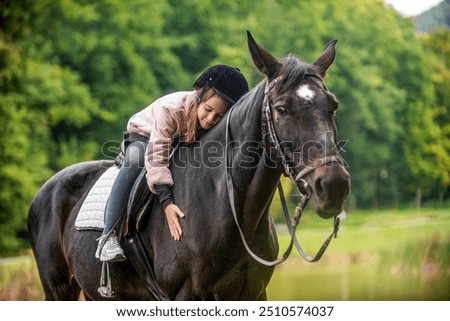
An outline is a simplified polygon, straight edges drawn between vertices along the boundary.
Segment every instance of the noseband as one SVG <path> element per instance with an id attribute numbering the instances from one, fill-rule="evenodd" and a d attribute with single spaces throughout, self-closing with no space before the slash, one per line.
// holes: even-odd
<path id="1" fill-rule="evenodd" d="M 265 260 L 258 256 L 251 250 L 246 241 L 238 220 L 235 208 L 234 193 L 233 183 L 229 172 L 232 168 L 229 164 L 227 148 L 225 150 L 225 155 L 227 186 L 229 198 L 234 218 L 242 239 L 244 245 L 247 251 L 256 261 L 267 266 L 273 266 L 284 262 L 288 257 L 294 244 L 304 259 L 310 262 L 317 262 L 322 256 L 327 248 L 333 237 L 337 237 L 340 220 L 338 216 L 334 218 L 333 230 L 314 257 L 309 256 L 302 248 L 297 239 L 295 233 L 304 209 L 311 196 L 312 188 L 307 182 L 304 177 L 312 172 L 316 169 L 335 162 L 342 164 L 341 158 L 337 155 L 327 156 L 318 159 L 301 170 L 299 173 L 295 174 L 294 168 L 290 165 L 277 137 L 276 133 L 269 101 L 269 93 L 282 78 L 281 75 L 271 82 L 267 81 L 265 87 L 262 114 L 262 137 L 264 142 L 274 144 L 278 155 L 281 159 L 285 174 L 288 175 L 298 188 L 300 193 L 301 199 L 295 210 L 293 217 L 290 217 L 281 183 L 278 183 L 278 188 L 284 215 L 291 238 L 290 244 L 282 257 L 276 260 L 272 261 Z M 229 113 L 227 118 L 226 133 L 226 146 L 228 146 L 230 117 L 233 107 Z M 322 78 L 313 74 L 305 74 L 304 77 L 308 76 L 319 78 L 325 88 Z"/>

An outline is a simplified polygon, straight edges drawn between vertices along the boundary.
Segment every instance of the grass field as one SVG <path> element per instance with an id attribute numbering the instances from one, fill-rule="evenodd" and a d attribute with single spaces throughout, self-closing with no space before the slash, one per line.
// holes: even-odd
<path id="1" fill-rule="evenodd" d="M 0 301 L 11 300 L 43 300 L 44 296 L 40 282 L 37 270 L 32 253 L 30 250 L 28 254 L 15 258 L 7 259 L 3 259 L 0 264 Z"/>
<path id="2" fill-rule="evenodd" d="M 353 212 L 348 214 L 339 231 L 338 238 L 334 239 L 321 261 L 316 263 L 307 263 L 294 250 L 288 260 L 277 267 L 268 289 L 269 300 L 450 300 L 450 209 L 423 209 L 419 211 L 413 210 L 386 210 L 375 212 Z M 44 298 L 33 258 L 31 252 L 22 257 L 0 261 L 0 300 L 40 300 Z M 305 213 L 298 231 L 297 235 L 305 250 L 314 254 L 331 231 L 332 222 L 320 219 L 314 213 Z M 287 234 L 280 234 L 280 247 L 283 252 L 289 241 Z"/>
<path id="3" fill-rule="evenodd" d="M 291 256 L 288 261 L 277 268 L 268 290 L 270 300 L 450 300 L 450 267 L 449 263 L 450 247 L 450 210 L 424 209 L 420 211 L 412 210 L 387 210 L 376 212 L 359 212 L 349 213 L 341 228 L 337 239 L 333 240 L 328 250 L 320 262 L 310 263 L 305 261 L 296 253 Z M 311 221 L 305 223 L 316 227 L 312 229 L 299 230 L 297 236 L 304 244 L 304 248 L 314 254 L 331 230 L 331 221 L 328 228 L 311 213 L 307 218 Z M 282 250 L 286 247 L 289 240 L 287 236 L 282 236 L 280 240 Z"/>

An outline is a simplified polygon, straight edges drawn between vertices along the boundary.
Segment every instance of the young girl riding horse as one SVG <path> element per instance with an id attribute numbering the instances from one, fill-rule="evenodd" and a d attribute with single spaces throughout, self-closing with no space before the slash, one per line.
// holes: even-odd
<path id="1" fill-rule="evenodd" d="M 208 130 L 217 124 L 227 110 L 243 96 L 248 90 L 247 81 L 239 69 L 224 65 L 216 65 L 206 69 L 193 84 L 194 90 L 177 92 L 162 97 L 131 117 L 124 135 L 124 141 L 125 151 L 123 164 L 113 185 L 110 197 L 105 212 L 105 225 L 95 256 L 104 262 L 118 262 L 126 259 L 123 251 L 119 244 L 116 229 L 117 224 L 123 216 L 127 207 L 129 192 L 145 164 L 147 182 L 150 190 L 158 196 L 161 206 L 165 213 L 167 222 L 171 235 L 176 241 L 180 240 L 182 233 L 179 218 L 186 216 L 175 203 L 172 195 L 171 188 L 173 181 L 168 165 L 170 148 L 174 134 L 182 134 L 184 142 L 190 144 L 195 141 L 199 130 Z"/>

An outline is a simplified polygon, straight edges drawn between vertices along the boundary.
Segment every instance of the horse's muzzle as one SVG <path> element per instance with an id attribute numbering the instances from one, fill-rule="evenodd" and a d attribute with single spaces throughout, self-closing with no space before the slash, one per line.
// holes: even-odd
<path id="1" fill-rule="evenodd" d="M 312 205 L 315 211 L 323 218 L 328 218 L 335 217 L 341 213 L 348 195 L 350 191 L 351 181 L 350 175 L 343 165 L 334 161 L 333 163 L 328 165 L 317 168 L 311 176 L 309 184 L 312 190 L 311 197 Z"/>

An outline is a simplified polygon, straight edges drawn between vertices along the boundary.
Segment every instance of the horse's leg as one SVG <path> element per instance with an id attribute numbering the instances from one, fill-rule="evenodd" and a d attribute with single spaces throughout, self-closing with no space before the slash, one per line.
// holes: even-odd
<path id="1" fill-rule="evenodd" d="M 64 257 L 60 248 L 55 247 L 56 242 L 50 241 L 50 237 L 47 235 L 43 236 L 38 233 L 36 239 L 33 239 L 33 249 L 37 264 L 41 281 L 43 286 L 46 300 L 77 300 L 80 293 L 80 288 L 71 274 Z"/>
<path id="2" fill-rule="evenodd" d="M 89 296 L 87 295 L 83 292 L 81 292 L 81 300 L 89 301 L 93 301 L 93 299 Z"/>
<path id="3" fill-rule="evenodd" d="M 49 204 L 52 204 L 52 193 L 48 190 L 44 193 L 40 193 L 36 196 L 31 205 L 28 218 L 28 226 L 30 234 L 30 239 L 44 291 L 46 300 L 77 300 L 80 293 L 80 288 L 71 273 L 64 256 L 61 242 L 58 231 L 58 221 L 52 214 L 57 212 L 50 208 Z"/>
<path id="4" fill-rule="evenodd" d="M 69 300 L 74 301 L 79 299 L 80 293 L 80 288 L 75 280 L 71 275 L 66 264 L 55 263 L 54 261 L 47 263 L 47 268 L 39 269 L 41 280 L 44 288 L 45 296 L 45 300 Z"/>
<path id="5" fill-rule="evenodd" d="M 257 301 L 267 301 L 267 293 L 265 290 L 257 299 Z"/>

